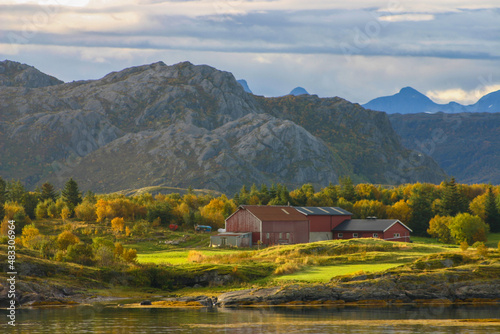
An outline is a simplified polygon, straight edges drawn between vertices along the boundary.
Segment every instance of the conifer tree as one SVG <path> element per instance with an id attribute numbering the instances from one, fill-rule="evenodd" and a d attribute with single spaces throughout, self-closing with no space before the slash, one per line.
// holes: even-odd
<path id="1" fill-rule="evenodd" d="M 486 199 L 485 208 L 485 221 L 490 227 L 491 232 L 495 233 L 500 232 L 500 214 L 497 206 L 496 205 L 496 197 L 492 190 L 492 186 L 489 186 Z"/>
<path id="2" fill-rule="evenodd" d="M 78 188 L 78 186 L 76 182 L 71 177 L 66 183 L 64 188 L 61 193 L 63 199 L 66 204 L 73 210 L 78 204 L 82 202 L 81 194 Z"/>
<path id="3" fill-rule="evenodd" d="M 41 199 L 44 201 L 48 199 L 51 199 L 55 202 L 57 198 L 57 193 L 54 188 L 54 187 L 51 183 L 45 182 L 41 187 Z"/>
<path id="4" fill-rule="evenodd" d="M 4 215 L 4 205 L 6 201 L 6 183 L 4 179 L 0 176 L 0 220 L 3 219 Z"/>
<path id="5" fill-rule="evenodd" d="M 455 216 L 460 213 L 466 212 L 468 207 L 467 199 L 460 192 L 453 176 L 449 182 L 445 182 L 441 204 L 442 208 L 444 214 L 448 216 Z"/>

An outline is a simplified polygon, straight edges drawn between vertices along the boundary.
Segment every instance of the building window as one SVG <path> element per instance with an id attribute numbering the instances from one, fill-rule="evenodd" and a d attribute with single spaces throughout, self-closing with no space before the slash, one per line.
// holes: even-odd
<path id="1" fill-rule="evenodd" d="M 286 239 L 289 240 L 290 238 L 290 233 L 286 233 Z"/>
<path id="2" fill-rule="evenodd" d="M 266 233 L 266 238 L 269 239 L 270 239 L 270 233 Z"/>
<path id="3" fill-rule="evenodd" d="M 221 237 L 221 244 L 220 242 L 221 246 L 226 246 L 227 244 L 227 238 L 223 237 L 222 239 Z"/>
<path id="4" fill-rule="evenodd" d="M 343 238 L 343 233 L 338 233 L 338 238 Z"/>
<path id="5" fill-rule="evenodd" d="M 378 233 L 373 233 L 373 238 L 378 238 Z"/>
<path id="6" fill-rule="evenodd" d="M 357 238 L 358 237 L 358 233 L 353 233 L 353 238 Z"/>
<path id="7" fill-rule="evenodd" d="M 399 238 L 400 237 L 400 233 L 394 233 L 394 238 Z"/>

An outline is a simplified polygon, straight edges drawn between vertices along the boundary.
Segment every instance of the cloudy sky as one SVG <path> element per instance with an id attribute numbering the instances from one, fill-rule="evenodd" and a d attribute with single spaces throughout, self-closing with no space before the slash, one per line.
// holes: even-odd
<path id="1" fill-rule="evenodd" d="M 0 60 L 8 59 L 29 64 L 64 81 L 99 78 L 112 71 L 158 61 L 173 64 L 187 60 L 195 64 L 207 64 L 233 73 L 237 79 L 245 79 L 255 94 L 270 96 L 285 95 L 298 85 L 322 97 L 339 96 L 354 102 L 365 103 L 378 96 L 391 95 L 409 85 L 440 103 L 455 101 L 467 104 L 476 102 L 480 96 L 500 88 L 500 4 L 498 0 L 469 1 L 461 0 L 390 0 L 386 1 L 370 0 L 186 0 L 0 0 Z"/>

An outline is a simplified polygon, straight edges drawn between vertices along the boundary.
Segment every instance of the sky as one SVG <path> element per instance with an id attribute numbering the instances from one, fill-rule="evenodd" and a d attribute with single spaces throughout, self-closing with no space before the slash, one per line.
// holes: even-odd
<path id="1" fill-rule="evenodd" d="M 349 1 L 325 0 L 91 0 L 0 0 L 0 60 L 8 59 L 31 65 L 64 81 L 98 79 L 110 72 L 130 67 L 162 61 L 170 65 L 187 60 L 195 64 L 206 64 L 231 73 L 238 79 L 245 79 L 254 94 L 269 96 L 284 96 L 297 86 L 304 87 L 309 93 L 324 97 L 338 96 L 357 103 L 365 103 L 374 98 L 395 94 L 403 87 L 410 86 L 429 96 L 437 103 L 455 102 L 473 104 L 483 95 L 500 89 L 500 2 L 496 0 L 410 0 L 353 0 Z"/>

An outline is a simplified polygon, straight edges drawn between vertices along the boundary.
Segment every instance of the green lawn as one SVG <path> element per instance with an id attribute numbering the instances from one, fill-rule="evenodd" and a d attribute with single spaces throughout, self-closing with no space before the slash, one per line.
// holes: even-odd
<path id="1" fill-rule="evenodd" d="M 328 266 L 318 266 L 308 267 L 303 270 L 292 274 L 284 275 L 274 278 L 275 281 L 290 281 L 315 282 L 328 282 L 332 277 L 346 275 L 362 271 L 366 273 L 371 272 L 380 272 L 401 265 L 401 263 L 381 263 L 379 264 L 352 264 Z"/>
<path id="2" fill-rule="evenodd" d="M 160 251 L 138 254 L 137 259 L 139 263 L 172 264 L 181 264 L 188 263 L 187 259 L 190 250 L 195 250 L 201 253 L 205 256 L 226 255 L 233 254 L 236 252 L 243 252 L 240 250 L 216 249 L 172 249 L 170 250 Z"/>

